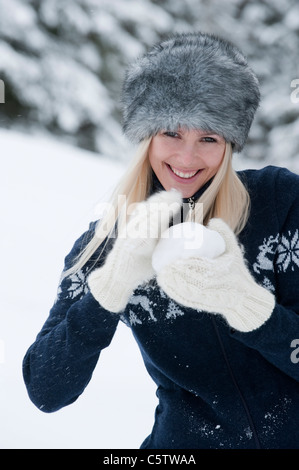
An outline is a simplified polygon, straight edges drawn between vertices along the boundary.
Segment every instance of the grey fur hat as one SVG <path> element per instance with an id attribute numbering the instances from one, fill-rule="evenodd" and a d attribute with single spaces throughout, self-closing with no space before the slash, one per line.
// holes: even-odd
<path id="1" fill-rule="evenodd" d="M 123 131 L 132 142 L 137 143 L 163 130 L 174 131 L 179 128 L 200 129 L 213 132 L 224 137 L 226 141 L 231 142 L 235 151 L 241 151 L 246 141 L 260 98 L 259 84 L 256 76 L 249 66 L 246 59 L 236 46 L 225 40 L 216 36 L 204 33 L 187 33 L 176 35 L 156 46 L 129 66 L 125 76 L 122 93 L 123 115 Z"/>

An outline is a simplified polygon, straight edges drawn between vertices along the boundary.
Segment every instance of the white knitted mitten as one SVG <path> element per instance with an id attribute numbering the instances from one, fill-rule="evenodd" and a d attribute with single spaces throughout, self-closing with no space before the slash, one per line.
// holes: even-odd
<path id="1" fill-rule="evenodd" d="M 223 237 L 226 247 L 225 253 L 214 259 L 199 257 L 180 259 L 162 269 L 157 276 L 158 283 L 168 296 L 185 306 L 213 313 L 222 314 L 230 326 L 241 332 L 249 332 L 259 327 L 271 316 L 275 303 L 275 298 L 270 292 L 256 283 L 245 264 L 242 251 L 232 230 L 220 219 L 211 219 L 208 228 L 216 231 Z"/>
<path id="2" fill-rule="evenodd" d="M 93 271 L 88 278 L 88 285 L 93 296 L 106 310 L 117 313 L 124 309 L 133 291 L 142 283 L 152 278 L 155 274 L 151 262 L 152 253 L 158 241 L 161 234 L 169 225 L 170 220 L 180 211 L 182 203 L 181 194 L 175 190 L 162 191 L 151 196 L 147 200 L 137 204 L 128 222 L 121 230 L 103 266 Z"/>

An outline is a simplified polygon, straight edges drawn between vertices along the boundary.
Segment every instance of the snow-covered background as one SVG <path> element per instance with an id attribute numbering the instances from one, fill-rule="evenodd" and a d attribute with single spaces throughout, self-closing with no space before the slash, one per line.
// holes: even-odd
<path id="1" fill-rule="evenodd" d="M 65 255 L 69 252 L 74 242 L 97 216 L 97 203 L 106 200 L 123 171 L 132 149 L 122 137 L 119 99 L 121 82 L 125 65 L 149 46 L 173 32 L 202 30 L 222 35 L 240 46 L 260 78 L 263 99 L 243 154 L 235 157 L 234 164 L 237 169 L 277 164 L 299 173 L 299 8 L 297 0 L 100 0 L 42 0 L 0 0 L 0 79 L 5 83 L 5 103 L 0 103 L 0 148 L 1 156 L 0 191 L 1 216 L 0 343 L 0 448 L 96 448 L 111 449 L 138 448 L 152 427 L 156 403 L 155 388 L 145 370 L 138 350 L 128 329 L 121 323 L 109 348 L 103 352 L 90 384 L 76 403 L 54 414 L 43 414 L 30 402 L 22 379 L 21 365 L 24 354 L 43 324 L 53 303 Z"/>
<path id="2" fill-rule="evenodd" d="M 81 147 L 115 158 L 125 157 L 121 128 L 120 90 L 126 65 L 153 44 L 175 32 L 184 32 L 200 30 L 220 35 L 233 42 L 244 52 L 260 80 L 263 99 L 251 131 L 249 142 L 243 153 L 246 157 L 257 160 L 278 160 L 283 156 L 288 161 L 298 158 L 299 138 L 299 5 L 298 0 L 78 0 L 0 0 L 0 78 L 5 82 L 6 106 L 0 106 L 0 126 L 34 132 L 40 130 Z"/>

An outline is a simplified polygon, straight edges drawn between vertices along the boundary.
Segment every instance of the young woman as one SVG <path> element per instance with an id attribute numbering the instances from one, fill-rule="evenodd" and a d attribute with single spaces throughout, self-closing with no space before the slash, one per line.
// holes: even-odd
<path id="1" fill-rule="evenodd" d="M 232 153 L 243 149 L 260 97 L 258 81 L 241 52 L 230 43 L 209 34 L 195 33 L 177 35 L 158 45 L 130 66 L 125 77 L 123 92 L 124 116 L 124 131 L 132 141 L 140 143 L 137 154 L 114 194 L 110 209 L 100 221 L 91 223 L 89 230 L 77 241 L 66 260 L 57 298 L 43 327 L 24 359 L 24 379 L 31 399 L 42 411 L 53 412 L 75 401 L 89 382 L 102 350 L 109 345 L 120 320 L 130 327 L 140 349 L 148 372 L 157 385 L 158 404 L 152 433 L 141 443 L 141 448 L 185 449 L 210 448 L 298 448 L 299 370 L 298 340 L 299 336 L 299 177 L 286 169 L 273 167 L 236 173 L 232 167 Z M 211 258 L 188 249 L 173 232 L 186 224 L 190 227 L 205 227 L 212 238 L 216 233 L 224 243 L 222 250 Z M 154 262 L 158 249 L 166 254 L 163 263 Z"/>

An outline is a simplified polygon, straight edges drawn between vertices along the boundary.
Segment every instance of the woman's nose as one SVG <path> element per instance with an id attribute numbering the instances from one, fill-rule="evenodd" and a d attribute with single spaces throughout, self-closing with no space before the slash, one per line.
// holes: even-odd
<path id="1" fill-rule="evenodd" d="M 182 165 L 187 168 L 193 168 L 196 162 L 198 164 L 199 155 L 198 154 L 198 150 L 196 145 L 188 144 L 184 145 L 180 150 L 179 160 L 181 164 Z"/>

